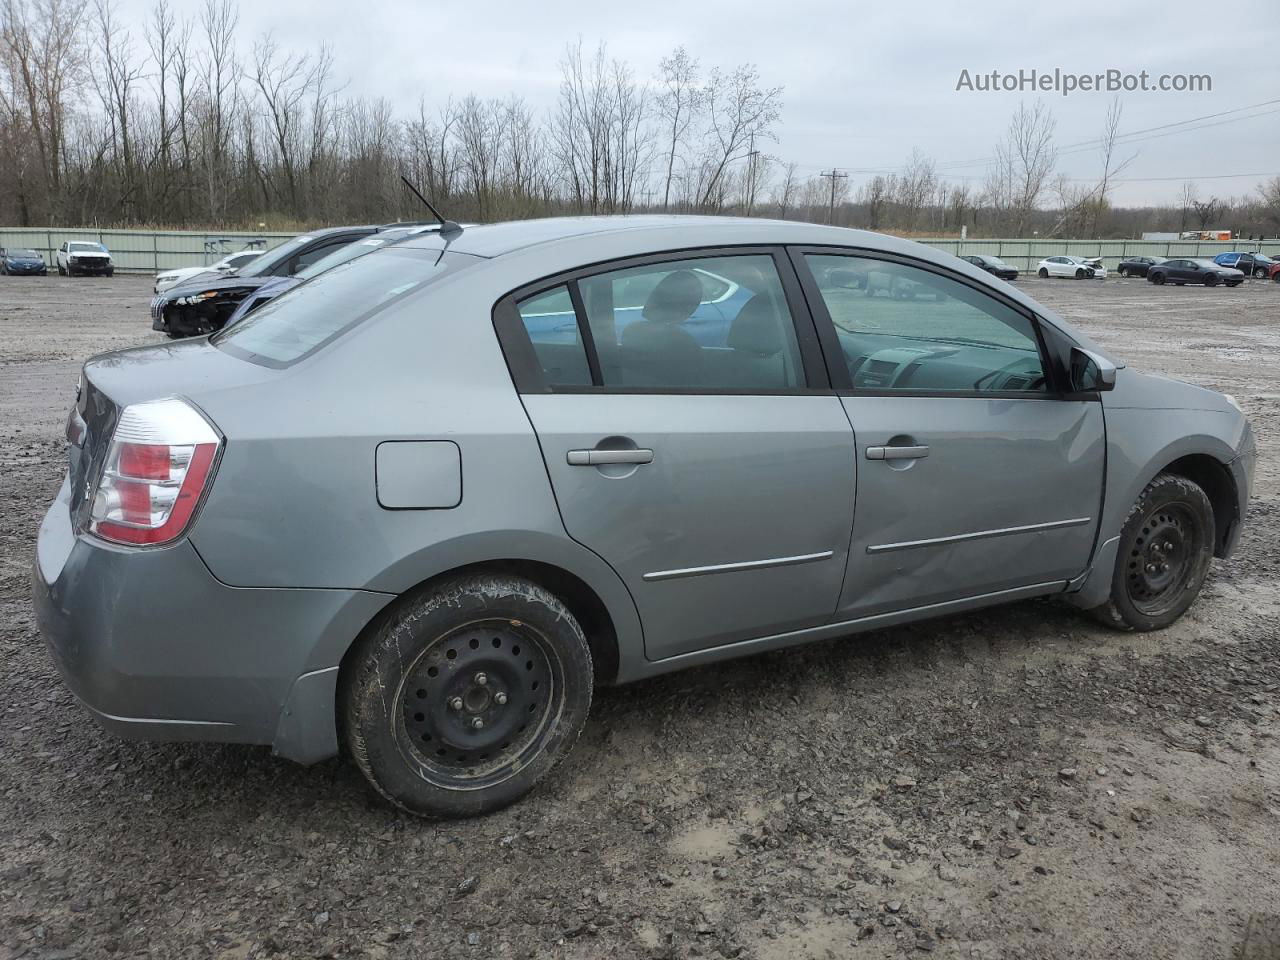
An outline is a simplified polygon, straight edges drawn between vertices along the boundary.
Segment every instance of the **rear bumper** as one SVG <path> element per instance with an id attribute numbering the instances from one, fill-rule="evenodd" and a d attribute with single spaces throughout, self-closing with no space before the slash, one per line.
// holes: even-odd
<path id="1" fill-rule="evenodd" d="M 271 744 L 277 753 L 304 763 L 321 760 L 337 751 L 334 698 L 338 665 L 345 648 L 391 597 L 363 591 L 231 588 L 214 578 L 188 540 L 155 550 L 115 548 L 74 532 L 69 516 L 69 485 L 65 482 L 40 527 L 32 574 L 33 598 L 39 628 L 66 684 L 103 727 L 127 738 L 163 740 L 195 740 Z"/>

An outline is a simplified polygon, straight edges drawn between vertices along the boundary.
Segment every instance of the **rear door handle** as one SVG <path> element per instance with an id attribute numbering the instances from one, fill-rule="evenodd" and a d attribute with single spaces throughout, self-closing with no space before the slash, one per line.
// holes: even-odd
<path id="1" fill-rule="evenodd" d="M 865 455 L 868 460 L 890 460 L 927 458 L 929 454 L 929 447 L 925 445 L 915 446 L 877 446 L 867 447 Z"/>
<path id="2" fill-rule="evenodd" d="M 653 461 L 654 453 L 652 449 L 635 448 L 614 450 L 604 449 L 588 449 L 568 450 L 566 462 L 570 465 L 591 466 L 609 464 L 646 464 Z"/>

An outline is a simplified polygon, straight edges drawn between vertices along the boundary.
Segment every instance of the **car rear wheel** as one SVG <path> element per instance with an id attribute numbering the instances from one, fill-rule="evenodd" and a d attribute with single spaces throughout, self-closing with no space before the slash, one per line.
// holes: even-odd
<path id="1" fill-rule="evenodd" d="M 1145 631 L 1163 628 L 1177 620 L 1198 597 L 1212 560 L 1215 526 L 1211 503 L 1201 487 L 1184 477 L 1162 473 L 1147 485 L 1130 511 L 1122 529 L 1109 602 L 1091 611 L 1095 617 L 1115 629 Z"/>
<path id="2" fill-rule="evenodd" d="M 1048 278 L 1049 274 L 1047 268 L 1041 267 L 1038 271 L 1038 276 L 1040 279 L 1044 279 Z"/>
<path id="3" fill-rule="evenodd" d="M 1263 279 L 1266 277 L 1267 273 L 1265 268 L 1258 268 L 1254 270 L 1253 275 L 1255 279 Z"/>
<path id="4" fill-rule="evenodd" d="M 1118 268 L 1118 275 L 1123 278 L 1127 278 L 1130 274 L 1126 268 Z"/>
<path id="5" fill-rule="evenodd" d="M 1148 279 L 1153 283 L 1159 285 L 1163 284 L 1165 281 L 1165 276 L 1161 273 L 1149 273 Z"/>
<path id="6" fill-rule="evenodd" d="M 535 583 L 505 575 L 476 575 L 449 581 L 407 599 L 353 652 L 339 691 L 344 740 L 357 765 L 378 792 L 405 812 L 442 819 L 485 814 L 509 805 L 535 787 L 573 747 L 585 724 L 592 697 L 592 662 L 589 646 L 577 621 L 559 599 Z"/>
<path id="7" fill-rule="evenodd" d="M 57 268 L 59 276 L 66 276 L 66 270 L 60 263 Z"/>

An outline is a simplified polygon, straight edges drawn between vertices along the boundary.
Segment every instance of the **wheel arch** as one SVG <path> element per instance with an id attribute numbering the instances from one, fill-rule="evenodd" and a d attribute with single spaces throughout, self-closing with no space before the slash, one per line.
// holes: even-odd
<path id="1" fill-rule="evenodd" d="M 1209 453 L 1194 453 L 1179 457 L 1155 472 L 1152 477 L 1165 473 L 1182 477 L 1195 483 L 1205 492 L 1213 509 L 1215 525 L 1214 556 L 1225 557 L 1233 526 L 1239 521 L 1241 513 L 1236 486 L 1228 466 Z"/>
<path id="2" fill-rule="evenodd" d="M 394 617 L 415 597 L 446 581 L 471 575 L 500 574 L 526 579 L 551 592 L 567 606 L 582 628 L 591 650 L 596 684 L 610 685 L 616 682 L 620 664 L 620 650 L 617 627 L 608 606 L 593 587 L 578 575 L 558 565 L 544 561 L 511 557 L 500 557 L 466 563 L 440 571 L 423 579 L 404 590 L 377 613 L 352 640 L 339 661 L 339 677 L 344 676 L 359 653 L 365 639 Z"/>

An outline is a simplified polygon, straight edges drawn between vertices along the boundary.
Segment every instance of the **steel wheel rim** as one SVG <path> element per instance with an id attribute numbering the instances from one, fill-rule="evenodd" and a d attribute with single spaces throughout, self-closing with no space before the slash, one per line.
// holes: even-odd
<path id="1" fill-rule="evenodd" d="M 429 644 L 406 668 L 397 687 L 391 721 L 400 755 L 428 783 L 448 790 L 481 790 L 505 781 L 527 766 L 543 749 L 553 733 L 564 703 L 563 666 L 553 647 L 541 633 L 523 621 L 490 619 L 471 622 L 450 631 Z"/>
<path id="2" fill-rule="evenodd" d="M 1194 514 L 1183 504 L 1169 504 L 1152 511 L 1144 518 L 1142 530 L 1135 539 L 1127 559 L 1126 578 L 1126 592 L 1133 607 L 1145 616 L 1155 617 L 1168 613 L 1183 595 L 1194 572 L 1202 534 L 1199 523 Z"/>

